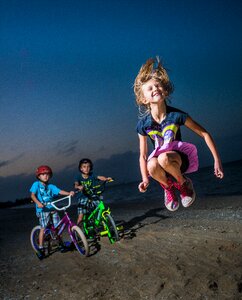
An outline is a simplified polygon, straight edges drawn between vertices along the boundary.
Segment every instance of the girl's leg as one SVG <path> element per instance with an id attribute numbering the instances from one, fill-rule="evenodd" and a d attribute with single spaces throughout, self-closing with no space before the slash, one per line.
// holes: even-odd
<path id="1" fill-rule="evenodd" d="M 180 168 L 182 164 L 182 160 L 180 155 L 176 152 L 172 151 L 168 152 L 166 152 L 159 155 L 158 160 L 159 165 L 168 173 L 174 177 L 179 184 L 183 184 L 185 181 L 185 179 L 182 174 Z"/>
<path id="2" fill-rule="evenodd" d="M 193 186 L 192 181 L 188 178 L 184 177 L 181 172 L 180 168 L 182 164 L 182 160 L 180 155 L 176 152 L 171 151 L 171 152 L 162 153 L 158 158 L 158 161 L 162 168 L 176 179 L 177 183 L 173 183 L 180 192 L 181 200 L 183 206 L 186 207 L 190 206 L 194 201 L 196 195 Z"/>
<path id="3" fill-rule="evenodd" d="M 161 183 L 166 187 L 168 186 L 166 173 L 164 169 L 163 169 L 159 163 L 157 158 L 155 157 L 154 157 L 148 161 L 147 166 L 148 171 L 150 176 L 160 183 Z"/>
<path id="4" fill-rule="evenodd" d="M 163 188 L 164 190 L 164 199 L 165 205 L 168 210 L 173 211 L 177 210 L 179 207 L 179 203 L 177 199 L 171 178 L 168 178 L 166 172 L 159 163 L 158 159 L 156 158 L 152 158 L 148 163 L 147 165 L 148 171 L 151 177 L 158 181 Z"/>

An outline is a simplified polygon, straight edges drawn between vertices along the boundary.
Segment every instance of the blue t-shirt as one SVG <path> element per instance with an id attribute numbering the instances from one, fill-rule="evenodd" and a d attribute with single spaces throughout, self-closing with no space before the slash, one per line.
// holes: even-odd
<path id="1" fill-rule="evenodd" d="M 59 188 L 52 184 L 48 184 L 44 185 L 40 181 L 35 181 L 30 189 L 30 192 L 35 194 L 35 195 L 40 202 L 43 203 L 52 201 L 54 197 L 59 195 L 59 193 L 61 190 Z M 53 206 L 49 205 L 43 208 L 38 208 L 37 203 L 36 205 L 36 211 L 37 213 L 47 209 L 49 210 L 53 210 Z"/>
<path id="2" fill-rule="evenodd" d="M 156 122 L 153 118 L 151 114 L 146 115 L 146 116 L 139 120 L 136 129 L 138 133 L 144 136 L 149 136 L 153 145 L 154 145 L 156 138 L 161 139 L 165 142 L 168 142 L 172 140 L 176 140 L 181 141 L 181 137 L 180 126 L 184 124 L 188 116 L 188 114 L 178 109 L 168 106 L 167 107 L 166 116 L 164 120 L 160 124 Z"/>

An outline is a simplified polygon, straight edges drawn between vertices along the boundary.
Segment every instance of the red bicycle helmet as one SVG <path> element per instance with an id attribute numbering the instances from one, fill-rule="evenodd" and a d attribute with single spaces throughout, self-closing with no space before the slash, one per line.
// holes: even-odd
<path id="1" fill-rule="evenodd" d="M 54 176 L 53 175 L 52 169 L 48 166 L 44 165 L 45 166 L 39 166 L 36 171 L 36 177 L 38 178 L 39 175 L 46 173 L 50 174 L 50 177 Z"/>

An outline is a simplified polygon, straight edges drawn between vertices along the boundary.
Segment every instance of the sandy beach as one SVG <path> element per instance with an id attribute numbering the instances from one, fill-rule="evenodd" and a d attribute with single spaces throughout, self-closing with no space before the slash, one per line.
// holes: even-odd
<path id="1" fill-rule="evenodd" d="M 193 206 L 187 209 L 181 208 L 174 214 L 166 210 L 159 199 L 146 199 L 146 201 L 133 201 L 122 203 L 112 203 L 111 207 L 115 220 L 124 224 L 125 231 L 119 242 L 112 246 L 104 236 L 100 241 L 100 249 L 93 255 L 87 258 L 79 255 L 77 251 L 70 251 L 66 253 L 57 252 L 42 261 L 38 260 L 31 248 L 29 237 L 31 229 L 37 222 L 33 208 L 17 209 L 0 209 L 1 230 L 0 235 L 0 252 L 1 256 L 0 271 L 1 280 L 0 299 L 10 299 L 126 299 L 134 300 L 143 299 L 220 299 L 242 299 L 242 221 L 241 194 L 233 196 L 222 196 L 198 197 Z M 75 211 L 71 210 L 71 214 L 75 215 Z"/>

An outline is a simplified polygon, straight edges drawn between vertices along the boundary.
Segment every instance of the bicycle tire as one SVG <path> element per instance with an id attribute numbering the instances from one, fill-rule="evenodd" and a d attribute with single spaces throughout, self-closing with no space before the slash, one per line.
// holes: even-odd
<path id="1" fill-rule="evenodd" d="M 39 232 L 41 227 L 38 225 L 39 226 L 35 226 L 32 230 L 30 235 L 30 239 L 31 245 L 34 251 L 37 253 L 39 249 Z"/>
<path id="2" fill-rule="evenodd" d="M 119 236 L 118 231 L 114 220 L 112 216 L 108 213 L 105 213 L 104 215 L 105 221 L 104 219 L 106 229 L 108 232 L 108 237 L 110 241 L 112 244 L 120 240 Z"/>
<path id="3" fill-rule="evenodd" d="M 39 250 L 39 232 L 41 228 L 39 224 L 32 229 L 30 236 L 30 239 L 31 245 L 33 249 L 37 254 Z M 50 236 L 51 235 L 47 234 L 47 237 L 45 233 L 44 238 L 44 249 L 48 249 L 47 250 L 49 254 L 51 250 L 50 238 Z"/>
<path id="4" fill-rule="evenodd" d="M 74 225 L 71 229 L 73 240 L 74 238 L 74 243 L 77 250 L 81 255 L 88 256 L 89 254 L 89 246 L 85 236 L 81 229 L 78 226 Z"/>

